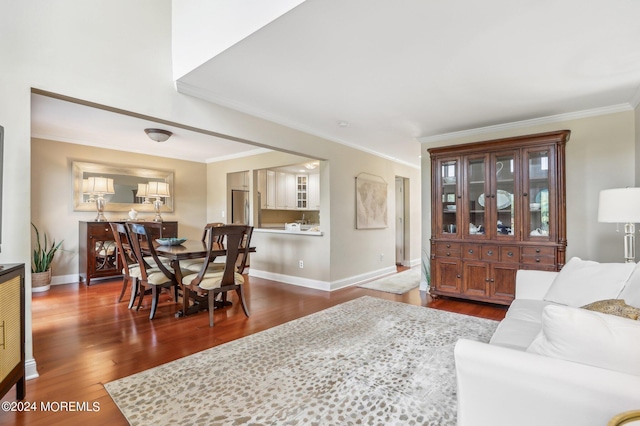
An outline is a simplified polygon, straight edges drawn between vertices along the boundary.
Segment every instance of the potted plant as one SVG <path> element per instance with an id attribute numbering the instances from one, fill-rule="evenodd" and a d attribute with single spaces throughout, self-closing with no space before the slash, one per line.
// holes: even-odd
<path id="1" fill-rule="evenodd" d="M 36 234 L 36 246 L 33 251 L 31 270 L 32 274 L 32 291 L 35 292 L 47 291 L 50 287 L 52 274 L 51 273 L 51 264 L 56 253 L 64 241 L 60 241 L 57 245 L 54 239 L 52 240 L 50 245 L 46 233 L 43 234 L 43 242 L 41 244 L 40 233 L 36 226 L 32 223 L 32 226 Z"/>

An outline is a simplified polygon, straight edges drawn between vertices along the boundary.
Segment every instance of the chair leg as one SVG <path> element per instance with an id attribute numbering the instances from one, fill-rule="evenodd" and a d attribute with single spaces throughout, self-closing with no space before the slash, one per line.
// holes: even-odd
<path id="1" fill-rule="evenodd" d="M 214 326 L 214 319 L 215 301 L 216 293 L 213 291 L 208 291 L 208 306 L 209 322 L 209 326 L 212 327 Z"/>
<path id="2" fill-rule="evenodd" d="M 150 320 L 154 318 L 159 300 L 160 292 L 157 287 L 156 285 L 152 286 L 152 304 L 150 313 L 149 318 Z"/>
<path id="3" fill-rule="evenodd" d="M 136 310 L 137 312 L 141 308 L 144 296 L 146 293 L 146 289 L 145 285 L 139 285 L 139 299 L 138 304 Z"/>
<path id="4" fill-rule="evenodd" d="M 249 317 L 250 315 L 247 308 L 245 300 L 243 291 L 242 286 L 239 286 L 236 290 L 236 292 L 240 300 L 241 304 L 241 305 L 246 316 Z"/>
<path id="5" fill-rule="evenodd" d="M 121 302 L 124 296 L 129 280 L 131 280 L 131 277 L 125 275 L 123 278 L 123 285 L 120 296 L 119 297 L 118 302 Z"/>
<path id="6" fill-rule="evenodd" d="M 130 300 L 128 308 L 130 309 L 134 306 L 135 300 L 136 297 L 139 290 L 139 286 L 137 278 L 132 278 L 132 286 Z"/>

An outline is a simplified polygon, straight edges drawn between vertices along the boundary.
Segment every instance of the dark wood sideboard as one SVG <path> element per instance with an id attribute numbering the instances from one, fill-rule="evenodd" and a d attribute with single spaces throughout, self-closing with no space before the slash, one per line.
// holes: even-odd
<path id="1" fill-rule="evenodd" d="M 79 266 L 80 282 L 84 282 L 88 287 L 93 279 L 97 279 L 118 276 L 122 275 L 122 267 L 121 262 L 116 250 L 116 246 L 111 228 L 108 222 L 95 222 L 81 221 L 79 224 Z M 160 227 L 150 229 L 153 238 L 174 238 L 178 237 L 178 222 L 172 221 L 166 222 L 133 222 L 136 223 L 152 223 L 156 224 L 161 223 Z"/>
<path id="2" fill-rule="evenodd" d="M 6 264 L 1 266 L 0 273 L 0 398 L 7 394 L 12 387 L 16 384 L 16 398 L 20 400 L 24 399 L 26 394 L 25 373 L 25 271 L 24 264 Z"/>

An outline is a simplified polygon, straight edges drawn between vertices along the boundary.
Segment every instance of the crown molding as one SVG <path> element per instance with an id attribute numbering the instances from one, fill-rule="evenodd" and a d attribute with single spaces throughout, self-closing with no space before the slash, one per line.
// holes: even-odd
<path id="1" fill-rule="evenodd" d="M 460 131 L 430 136 L 421 137 L 417 138 L 420 143 L 424 144 L 465 137 L 508 130 L 512 130 L 541 125 L 580 119 L 609 114 L 630 111 L 634 109 L 631 103 L 624 103 L 615 105 L 587 110 L 573 112 L 513 122 Z M 640 89 L 637 95 L 640 102 Z"/>

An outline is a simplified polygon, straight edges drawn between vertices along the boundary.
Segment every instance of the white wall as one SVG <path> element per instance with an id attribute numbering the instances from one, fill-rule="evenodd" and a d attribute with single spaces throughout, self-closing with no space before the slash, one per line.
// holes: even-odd
<path id="1" fill-rule="evenodd" d="M 567 129 L 571 131 L 570 139 L 566 146 L 566 190 L 567 234 L 567 260 L 573 256 L 604 262 L 622 262 L 624 257 L 622 235 L 616 231 L 616 224 L 597 223 L 598 198 L 600 190 L 634 185 L 636 171 L 635 158 L 635 113 L 630 109 L 625 112 L 621 112 L 587 118 L 568 120 L 545 124 L 533 125 L 512 130 L 496 131 L 479 135 L 462 137 L 441 142 L 436 145 L 441 146 Z M 427 149 L 433 145 L 422 144 L 422 187 L 429 190 L 431 177 L 430 161 Z M 425 214 L 423 218 L 423 247 L 429 248 L 430 228 L 430 217 Z M 423 209 L 430 209 L 430 190 L 423 192 Z"/>
<path id="2" fill-rule="evenodd" d="M 332 281 L 360 274 L 389 264 L 380 265 L 376 258 L 382 249 L 393 259 L 393 229 L 367 232 L 354 231 L 353 222 L 355 201 L 353 178 L 361 171 L 377 174 L 392 182 L 395 174 L 412 179 L 412 200 L 419 200 L 419 171 L 368 155 L 353 158 L 355 151 L 329 141 L 177 93 L 174 87 L 171 56 L 171 0 L 114 0 L 107 2 L 99 0 L 53 0 L 45 2 L 3 2 L 0 17 L 0 56 L 4 60 L 0 82 L 0 124 L 5 127 L 3 242 L 0 263 L 18 262 L 29 264 L 30 256 L 31 167 L 30 162 L 30 90 L 35 88 L 228 135 L 330 161 L 330 176 L 320 184 L 329 189 L 321 201 L 330 211 L 320 219 L 330 227 L 332 237 L 329 249 Z M 30 273 L 27 273 L 27 340 L 26 347 L 29 373 L 34 374 L 31 332 Z M 420 232 L 419 209 L 412 209 L 411 222 L 416 232 Z M 367 162 L 362 166 L 356 164 L 360 158 Z M 412 245 L 419 254 L 419 241 Z"/>

